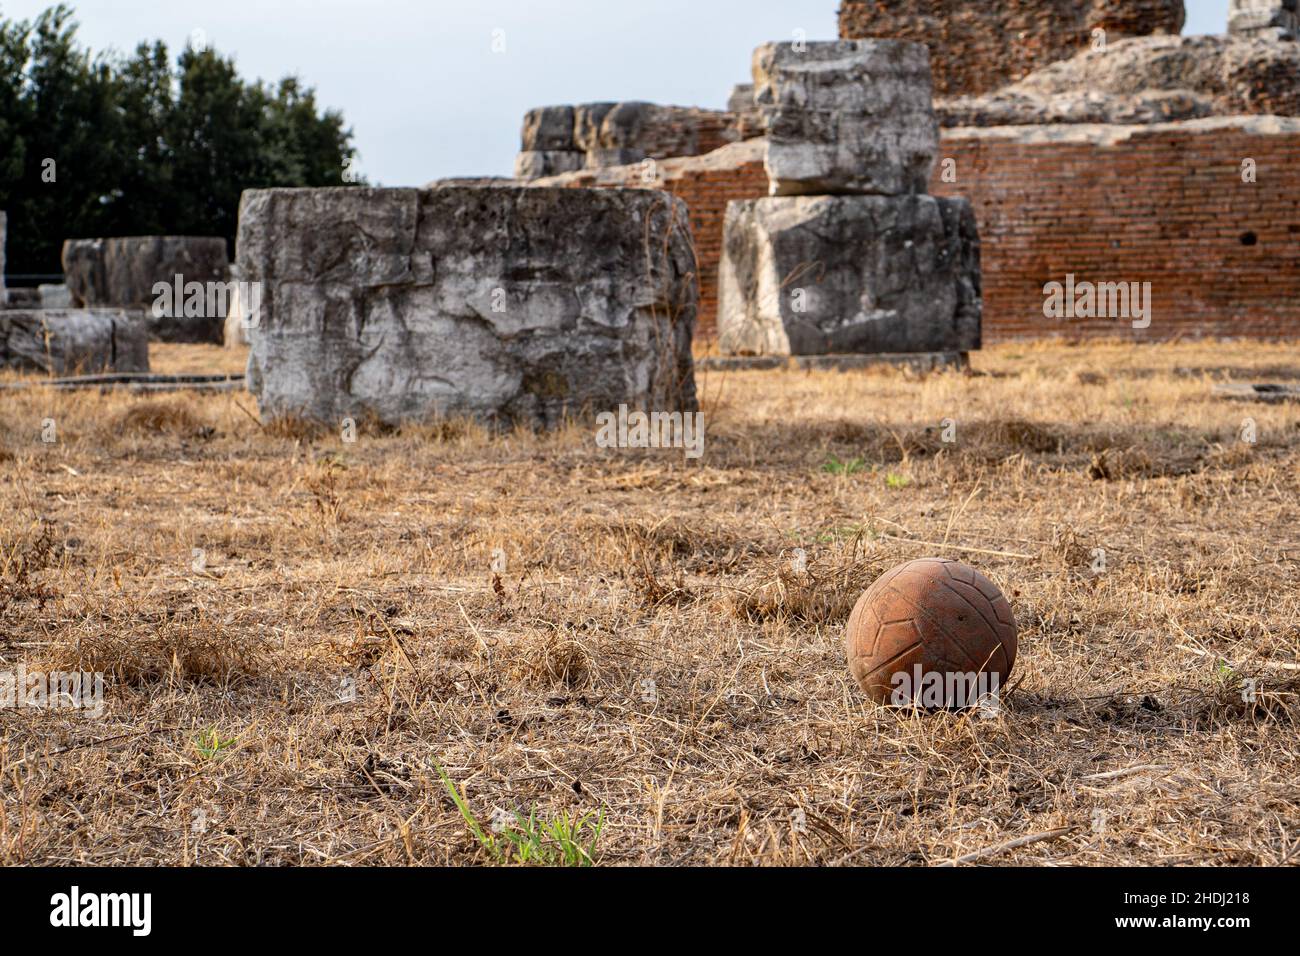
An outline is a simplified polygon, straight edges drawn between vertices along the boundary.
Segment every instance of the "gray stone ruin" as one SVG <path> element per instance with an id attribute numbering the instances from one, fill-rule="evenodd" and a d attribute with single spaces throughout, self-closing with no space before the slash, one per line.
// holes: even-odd
<path id="1" fill-rule="evenodd" d="M 76 374 L 149 372 L 147 328 L 137 315 L 122 310 L 90 309 L 86 310 L 0 310 L 0 368 L 58 376 Z"/>
<path id="2" fill-rule="evenodd" d="M 39 307 L 28 307 L 8 296 L 4 281 L 7 222 L 5 213 L 0 210 L 0 369 L 56 376 L 76 374 L 149 372 L 148 342 L 145 324 L 136 316 L 121 310 L 100 309 L 96 310 L 70 309 L 66 286 L 50 284 L 23 290 L 24 299 Z"/>
<path id="3" fill-rule="evenodd" d="M 1228 30 L 1229 34 L 1252 36 L 1278 40 L 1300 40 L 1300 0 L 1230 0 Z"/>
<path id="4" fill-rule="evenodd" d="M 759 46 L 753 57 L 754 100 L 764 120 L 768 141 L 766 164 L 773 196 L 843 194 L 899 195 L 925 192 L 938 149 L 939 127 L 933 108 L 929 50 L 922 44 L 892 40 L 856 41 L 811 43 L 799 48 L 789 42 Z"/>
<path id="5" fill-rule="evenodd" d="M 540 178 L 582 169 L 586 164 L 586 152 L 577 148 L 574 137 L 574 106 L 554 106 L 531 110 L 525 115 L 521 137 L 521 150 L 515 160 L 515 178 L 525 180 Z"/>
<path id="6" fill-rule="evenodd" d="M 721 350 L 731 355 L 815 355 L 967 351 L 979 346 L 981 325 L 978 232 L 970 203 L 921 195 L 891 196 L 840 195 L 768 198 L 730 203 L 726 220 L 719 328 Z"/>
<path id="7" fill-rule="evenodd" d="M 62 250 L 63 265 L 72 305 L 81 308 L 109 308 L 135 310 L 143 314 L 151 341 L 222 344 L 228 296 L 229 266 L 225 240 L 217 237 L 167 236 L 67 239 Z M 159 309 L 158 283 L 166 284 L 171 291 Z"/>
<path id="8" fill-rule="evenodd" d="M 979 238 L 969 201 L 925 195 L 940 141 L 931 101 L 929 54 L 925 45 L 894 40 L 851 40 L 801 45 L 768 43 L 754 54 L 755 100 L 768 134 L 766 160 L 771 196 L 763 199 L 730 202 L 725 221 L 718 325 L 720 349 L 729 356 L 963 353 L 980 347 L 981 314 Z"/>
<path id="9" fill-rule="evenodd" d="M 687 208 L 682 201 L 660 191 L 453 186 L 427 190 L 352 188 L 251 190 L 244 193 L 240 211 L 237 266 L 241 280 L 260 282 L 264 297 L 252 336 L 247 380 L 264 417 L 298 416 L 338 426 L 346 419 L 391 422 L 464 414 L 488 422 L 550 428 L 585 412 L 616 411 L 621 404 L 643 411 L 695 411 L 696 403 L 691 346 L 698 292 Z"/>
<path id="10" fill-rule="evenodd" d="M 691 107 L 668 106 L 638 101 L 540 107 L 525 114 L 521 135 L 521 149 L 515 161 L 515 178 L 524 181 L 590 168 L 602 168 L 637 163 L 649 158 L 660 159 L 698 154 L 735 136 L 730 114 Z"/>

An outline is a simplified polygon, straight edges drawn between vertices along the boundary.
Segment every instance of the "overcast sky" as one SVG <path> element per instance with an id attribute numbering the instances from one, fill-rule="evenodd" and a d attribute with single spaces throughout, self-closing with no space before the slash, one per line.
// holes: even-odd
<path id="1" fill-rule="evenodd" d="M 373 183 L 410 186 L 452 175 L 510 175 L 523 113 L 532 106 L 610 100 L 647 100 L 667 104 L 722 108 L 733 84 L 748 81 L 750 51 L 762 41 L 788 39 L 799 29 L 811 40 L 835 38 L 837 0 L 244 0 L 82 0 L 74 3 L 84 45 L 130 52 L 140 40 L 162 38 L 175 55 L 196 29 L 221 52 L 234 55 L 242 75 L 273 81 L 294 72 L 316 89 L 320 103 L 342 110 L 355 135 L 361 172 Z M 1187 33 L 1224 33 L 1228 0 L 1187 0 Z M 0 0 L 0 14 L 17 20 L 33 17 L 50 4 L 36 0 Z"/>

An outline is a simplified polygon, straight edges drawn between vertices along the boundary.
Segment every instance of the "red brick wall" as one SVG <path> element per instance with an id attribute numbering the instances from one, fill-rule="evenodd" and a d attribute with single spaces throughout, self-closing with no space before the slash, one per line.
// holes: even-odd
<path id="1" fill-rule="evenodd" d="M 1122 128 L 1124 135 L 1107 146 L 1087 127 L 1051 127 L 1051 136 L 1082 138 L 1077 142 L 1025 142 L 1045 135 L 1043 128 L 1023 127 L 973 137 L 966 131 L 944 131 L 940 155 L 956 160 L 956 184 L 942 182 L 943 164 L 937 164 L 930 191 L 938 195 L 963 195 L 971 199 L 981 231 L 985 343 L 1032 337 L 1130 337 L 1136 340 L 1213 336 L 1300 338 L 1300 120 L 1252 119 Z M 690 208 L 701 286 L 699 337 L 712 338 L 716 325 L 718 273 L 726 202 L 767 195 L 760 141 L 748 141 L 705 156 L 659 162 L 659 186 L 683 198 Z M 1067 273 L 1091 282 L 1152 282 L 1152 325 L 1144 331 L 1115 319 L 1047 319 L 1043 314 L 1045 283 L 1065 280 Z M 645 186 L 640 165 L 570 174 L 536 184 L 580 186 Z M 1244 158 L 1256 159 L 1257 183 L 1242 183 L 1241 165 Z M 1248 233 L 1256 237 L 1253 246 L 1241 243 Z"/>
<path id="2" fill-rule="evenodd" d="M 1032 129 L 976 138 L 945 131 L 940 154 L 956 160 L 956 184 L 942 183 L 940 163 L 930 190 L 939 195 L 965 195 L 972 200 L 981 231 L 985 342 L 1043 336 L 1076 338 L 1118 336 L 1144 340 L 1213 336 L 1300 338 L 1300 123 L 1287 122 L 1288 133 L 1257 132 L 1275 119 L 1218 126 L 1222 123 L 1123 128 L 1128 135 L 1108 145 L 1096 142 L 1023 142 Z M 1141 332 L 1122 320 L 1045 319 L 1043 286 L 1050 281 L 1064 282 L 1068 272 L 1078 280 L 1151 283 L 1152 324 Z M 1242 160 L 1256 160 L 1257 183 L 1242 183 Z"/>
<path id="3" fill-rule="evenodd" d="M 1179 34 L 1184 22 L 1183 0 L 956 0 L 843 0 L 839 13 L 839 33 L 845 39 L 880 37 L 925 42 L 931 49 L 935 94 L 941 96 L 976 94 L 993 91 L 1053 62 L 1071 57 L 1091 45 L 1093 28 L 1106 29 L 1108 40 L 1159 33 Z"/>

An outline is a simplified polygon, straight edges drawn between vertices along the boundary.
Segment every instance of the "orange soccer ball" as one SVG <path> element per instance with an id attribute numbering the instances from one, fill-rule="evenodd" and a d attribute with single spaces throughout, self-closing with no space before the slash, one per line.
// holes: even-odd
<path id="1" fill-rule="evenodd" d="M 1017 648 L 1017 630 L 1011 607 L 997 586 L 975 569 L 948 559 L 913 560 L 882 575 L 859 599 L 849 619 L 846 640 L 849 669 L 866 695 L 880 703 L 928 708 L 964 708 L 995 701 L 1013 669 Z"/>

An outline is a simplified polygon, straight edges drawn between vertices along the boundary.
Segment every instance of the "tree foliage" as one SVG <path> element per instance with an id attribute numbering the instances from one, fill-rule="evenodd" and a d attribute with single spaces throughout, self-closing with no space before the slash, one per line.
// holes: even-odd
<path id="1" fill-rule="evenodd" d="M 31 21 L 0 20 L 0 209 L 8 214 L 7 270 L 14 273 L 59 273 L 61 244 L 65 238 L 155 234 L 223 236 L 233 244 L 240 196 L 244 189 L 277 186 L 336 186 L 348 184 L 344 174 L 355 152 L 340 112 L 319 109 L 313 91 L 291 75 L 273 87 L 240 79 L 233 58 L 188 46 L 173 63 L 163 42 L 141 43 L 131 56 L 95 55 L 79 46 L 72 9 L 58 4 Z"/>

